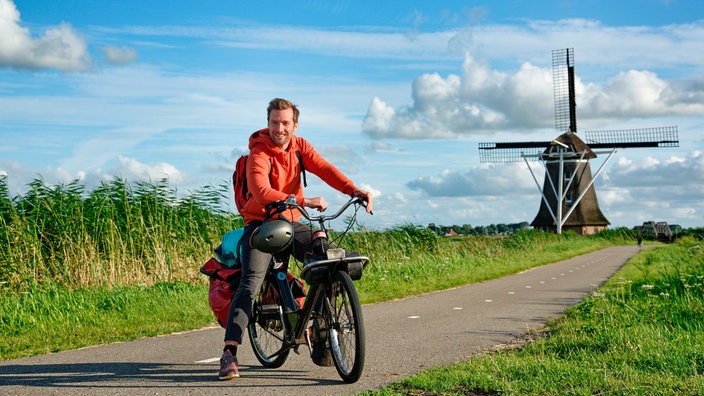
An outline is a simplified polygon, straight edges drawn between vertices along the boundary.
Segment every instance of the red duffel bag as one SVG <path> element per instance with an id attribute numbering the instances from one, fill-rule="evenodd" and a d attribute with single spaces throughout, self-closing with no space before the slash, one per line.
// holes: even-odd
<path id="1" fill-rule="evenodd" d="M 201 273 L 207 275 L 210 279 L 208 299 L 211 309 L 220 325 L 224 328 L 227 321 L 231 301 L 239 285 L 241 276 L 241 266 L 231 267 L 227 267 L 214 258 L 210 258 L 200 269 Z"/>
<path id="2" fill-rule="evenodd" d="M 210 258 L 200 269 L 200 272 L 208 276 L 210 279 L 208 299 L 212 311 L 220 325 L 225 328 L 232 299 L 240 283 L 241 275 L 241 266 L 229 267 L 224 265 L 214 258 Z M 290 284 L 293 296 L 298 301 L 299 309 L 303 309 L 303 305 L 306 295 L 306 289 L 303 283 L 299 279 L 289 272 L 287 272 L 287 280 Z"/>

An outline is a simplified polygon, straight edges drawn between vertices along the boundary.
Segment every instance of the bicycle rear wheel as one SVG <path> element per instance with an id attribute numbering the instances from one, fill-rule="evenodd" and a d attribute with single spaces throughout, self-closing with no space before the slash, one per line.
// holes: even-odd
<path id="1" fill-rule="evenodd" d="M 264 367 L 271 368 L 277 368 L 284 364 L 291 350 L 285 346 L 285 340 L 289 339 L 290 334 L 292 330 L 287 325 L 283 316 L 282 303 L 280 296 L 272 285 L 265 282 L 260 293 L 255 300 L 253 305 L 252 316 L 248 325 L 248 331 L 251 344 L 255 355 L 258 360 Z"/>
<path id="2" fill-rule="evenodd" d="M 365 337 L 361 306 L 356 290 L 350 277 L 346 272 L 336 272 L 331 285 L 331 293 L 328 297 L 331 317 L 330 330 L 328 334 L 334 363 L 338 373 L 343 380 L 348 383 L 356 382 L 361 376 L 365 358 Z"/>

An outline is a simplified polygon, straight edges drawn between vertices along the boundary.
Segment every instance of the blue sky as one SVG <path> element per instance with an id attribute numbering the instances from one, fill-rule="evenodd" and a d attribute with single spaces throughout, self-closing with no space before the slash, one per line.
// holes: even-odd
<path id="1" fill-rule="evenodd" d="M 532 221 L 538 210 L 541 195 L 525 163 L 480 164 L 477 142 L 549 140 L 559 135 L 554 126 L 551 51 L 560 48 L 575 48 L 578 130 L 623 129 L 676 125 L 679 130 L 680 148 L 619 150 L 605 166 L 595 185 L 600 206 L 612 227 L 633 226 L 651 219 L 691 227 L 704 226 L 704 143 L 701 133 L 704 123 L 704 6 L 699 0 L 583 1 L 348 1 L 248 2 L 219 0 L 179 1 L 0 0 L 0 172 L 8 175 L 12 193 L 23 193 L 28 182 L 40 176 L 50 184 L 80 179 L 90 186 L 117 176 L 131 181 L 167 178 L 180 191 L 226 182 L 252 131 L 266 126 L 266 105 L 272 97 L 285 97 L 298 103 L 302 112 L 298 132 L 359 185 L 375 192 L 375 215 L 359 218 L 367 226 L 380 228 L 402 224 L 483 225 Z M 333 205 L 345 199 L 314 179 L 307 194 L 324 196 Z M 599 168 L 601 157 L 592 162 L 593 171 Z"/>

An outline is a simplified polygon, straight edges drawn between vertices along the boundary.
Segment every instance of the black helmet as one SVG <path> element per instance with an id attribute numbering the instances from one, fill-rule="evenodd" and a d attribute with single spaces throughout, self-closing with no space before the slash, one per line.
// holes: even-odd
<path id="1" fill-rule="evenodd" d="M 254 248 L 263 252 L 272 254 L 283 251 L 285 249 L 290 246 L 293 238 L 293 227 L 291 223 L 285 220 L 279 219 L 265 222 L 254 231 L 251 237 L 251 246 Z"/>

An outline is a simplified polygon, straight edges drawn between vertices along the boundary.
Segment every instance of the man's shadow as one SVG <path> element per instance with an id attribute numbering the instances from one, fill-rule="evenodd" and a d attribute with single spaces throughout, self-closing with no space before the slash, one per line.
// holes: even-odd
<path id="1" fill-rule="evenodd" d="M 5 386 L 45 388 L 122 388 L 126 389 L 151 387 L 160 388 L 171 387 L 220 387 L 224 383 L 217 380 L 217 367 L 209 365 L 187 364 L 169 364 L 138 362 L 106 362 L 102 363 L 50 364 L 29 365 L 25 364 L 7 365 L 0 365 L 0 394 Z M 246 370 L 246 379 L 250 386 L 266 386 L 259 382 L 268 382 L 277 377 L 284 378 L 300 385 L 329 385 L 340 384 L 339 381 L 311 378 L 306 370 L 267 369 L 260 366 L 244 366 L 240 368 Z"/>

